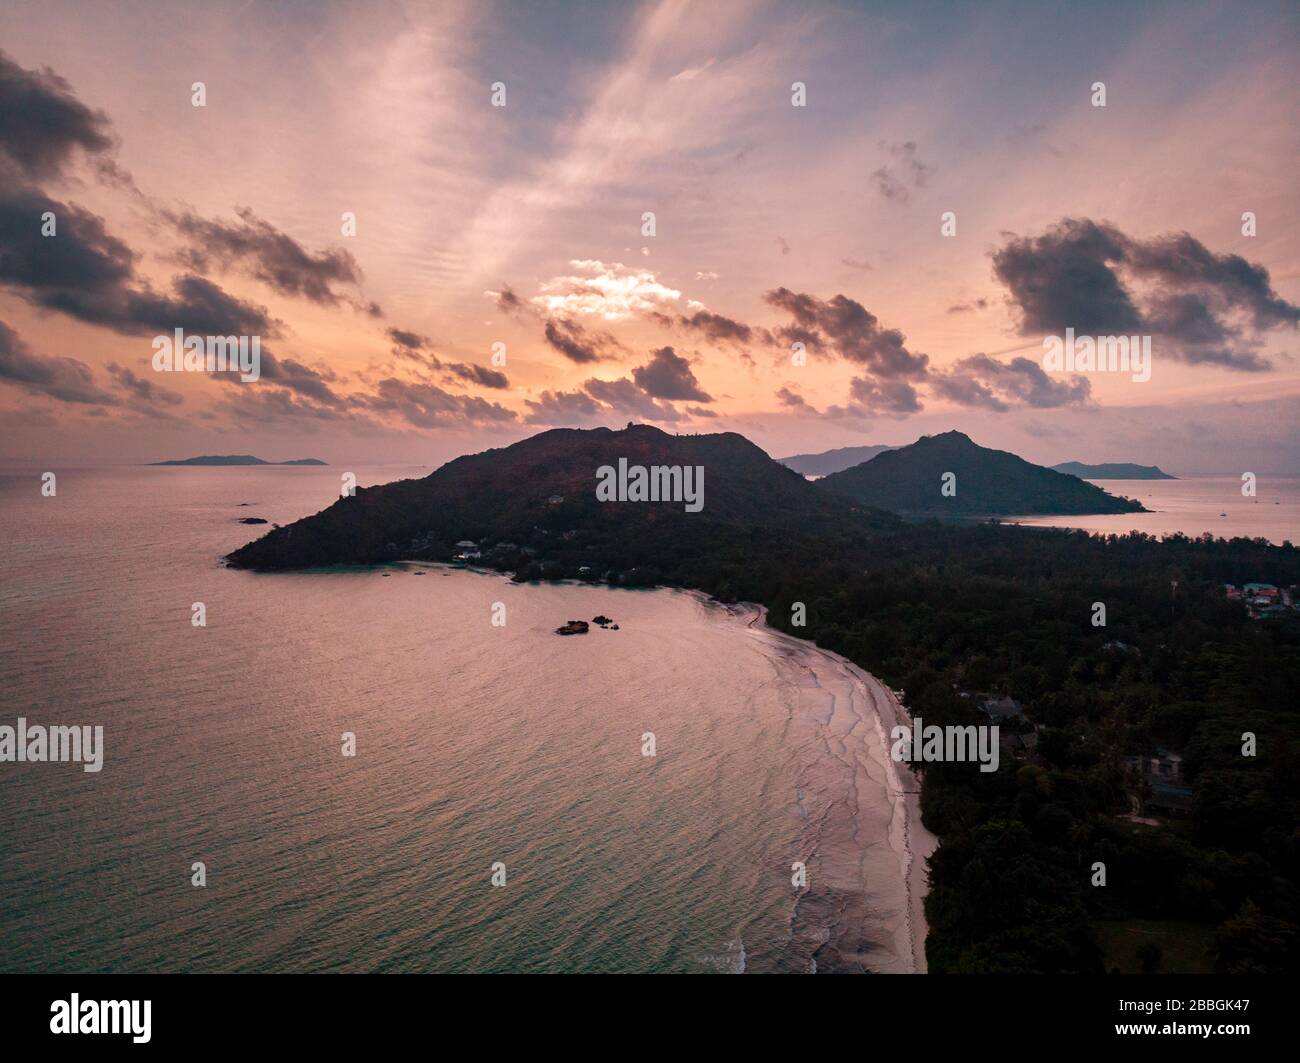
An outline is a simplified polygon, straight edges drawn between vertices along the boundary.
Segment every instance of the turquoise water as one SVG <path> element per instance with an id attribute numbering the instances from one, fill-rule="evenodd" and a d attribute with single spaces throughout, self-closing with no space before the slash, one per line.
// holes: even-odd
<path id="1" fill-rule="evenodd" d="M 717 971 L 905 968 L 895 794 L 878 761 L 879 744 L 848 677 L 818 655 L 764 630 L 751 612 L 729 612 L 686 593 L 512 584 L 498 576 L 428 566 L 264 576 L 222 568 L 219 556 L 260 533 L 235 521 L 251 514 L 284 523 L 332 503 L 340 471 L 328 468 L 57 468 L 57 497 L 41 498 L 38 469 L 1 471 L 0 723 L 103 724 L 104 770 L 90 775 L 74 764 L 0 764 L 0 971 Z M 552 630 L 567 619 L 607 614 L 622 628 L 563 639 Z M 427 468 L 355 470 L 361 485 L 428 473 Z M 808 863 L 811 889 L 796 899 L 789 877 L 794 860 Z M 191 626 L 192 603 L 204 602 L 207 627 Z M 343 732 L 356 734 L 356 757 L 341 755 Z M 206 864 L 206 887 L 191 885 L 193 862 Z M 644 733 L 654 732 L 657 756 L 642 756 Z M 506 626 L 491 625 L 495 602 L 506 605 Z M 494 863 L 505 863 L 505 886 L 490 884 Z"/>

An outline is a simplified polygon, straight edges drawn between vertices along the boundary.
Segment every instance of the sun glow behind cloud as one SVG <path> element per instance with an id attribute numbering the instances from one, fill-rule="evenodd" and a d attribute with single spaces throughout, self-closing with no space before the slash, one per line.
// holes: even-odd
<path id="1" fill-rule="evenodd" d="M 1025 331 L 1025 295 L 996 256 L 1073 218 L 1113 227 L 1132 254 L 1184 232 L 1213 259 L 1261 269 L 1283 307 L 1297 303 L 1300 256 L 1285 220 L 1295 196 L 1296 129 L 1287 119 L 1297 59 L 1274 43 L 1296 22 L 1281 6 L 1235 17 L 1226 9 L 1116 9 L 1106 27 L 1061 11 L 1011 21 L 997 12 L 936 13 L 794 4 L 702 4 L 671 0 L 571 14 L 478 4 L 322 8 L 311 28 L 254 4 L 241 17 L 205 9 L 152 19 L 151 38 L 176 44 L 138 81 L 109 76 L 141 62 L 139 14 L 112 18 L 55 3 L 0 13 L 7 52 L 21 71 L 50 66 L 86 108 L 103 113 L 110 144 L 83 144 L 67 173 L 32 184 L 55 202 L 89 210 L 134 259 L 133 278 L 113 292 L 198 297 L 263 317 L 277 371 L 256 395 L 205 379 L 166 381 L 181 402 L 148 393 L 148 334 L 121 331 L 128 304 L 42 296 L 19 275 L 0 281 L 0 316 L 13 335 L 0 394 L 21 453 L 39 447 L 149 458 L 183 432 L 275 434 L 383 455 L 448 455 L 518 437 L 540 424 L 642 417 L 697 430 L 741 429 L 775 452 L 911 438 L 927 430 L 977 426 L 983 440 L 1060 461 L 1042 429 L 1070 427 L 1077 451 L 1113 453 L 1132 409 L 1157 433 L 1199 418 L 1225 431 L 1237 415 L 1216 400 L 1258 404 L 1267 425 L 1300 393 L 1293 323 L 1232 320 L 1232 348 L 1209 343 L 1223 283 L 1111 263 L 1171 344 L 1147 387 L 1097 375 L 1086 386 L 1036 373 L 1041 338 Z M 651 394 L 667 350 L 688 367 L 702 400 Z M 202 34 L 210 106 L 188 106 L 194 71 L 183 42 Z M 1045 77 L 1063 18 L 1077 46 L 1067 74 Z M 389 340 L 389 328 L 428 338 L 415 358 Z M 1112 86 L 1107 109 L 1089 107 L 1086 86 L 1101 78 Z M 68 402 L 69 373 L 106 402 Z M 808 365 L 790 363 L 800 329 L 812 330 Z M 1242 238 L 1238 218 L 1248 208 L 1261 218 L 1258 238 Z M 956 238 L 939 236 L 943 210 L 957 214 Z M 791 107 L 793 82 L 807 83 L 808 107 Z M 490 85 L 505 82 L 508 106 L 491 107 Z M 340 234 L 342 212 L 356 214 L 356 236 Z M 641 232 L 644 211 L 656 213 L 655 235 Z M 506 365 L 491 362 L 495 343 L 509 350 Z M 1198 334 L 1202 360 L 1184 356 Z"/>

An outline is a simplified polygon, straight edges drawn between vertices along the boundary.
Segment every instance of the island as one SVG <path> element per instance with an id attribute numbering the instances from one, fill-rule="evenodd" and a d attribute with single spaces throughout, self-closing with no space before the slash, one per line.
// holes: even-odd
<path id="1" fill-rule="evenodd" d="M 1054 471 L 1084 479 L 1097 480 L 1174 480 L 1178 478 L 1167 473 L 1156 466 L 1147 466 L 1130 463 L 1112 463 L 1088 464 L 1077 462 L 1065 462 L 1051 467 Z"/>
<path id="2" fill-rule="evenodd" d="M 279 462 L 270 462 L 252 455 L 204 455 L 185 459 L 177 459 L 148 463 L 152 466 L 260 466 L 274 465 L 281 466 L 324 466 L 328 464 L 320 459 L 310 458 L 296 459 Z"/>
<path id="3" fill-rule="evenodd" d="M 696 590 L 722 603 L 757 602 L 767 625 L 842 655 L 889 686 L 909 715 L 940 726 L 998 726 L 1002 768 L 987 774 L 968 762 L 918 764 L 924 825 L 942 842 L 928 860 L 926 959 L 930 972 L 1102 972 L 1126 966 L 1126 943 L 1151 933 L 1200 959 L 1211 940 L 1222 969 L 1246 972 L 1294 968 L 1276 942 L 1300 940 L 1289 900 L 1295 889 L 1287 841 L 1295 831 L 1296 800 L 1288 785 L 1291 760 L 1270 764 L 1240 754 L 1242 732 L 1259 729 L 1296 749 L 1297 717 L 1284 693 L 1300 684 L 1300 620 L 1282 614 L 1255 621 L 1223 585 L 1288 589 L 1300 582 L 1300 551 L 1259 539 L 1113 534 L 942 519 L 906 520 L 898 513 L 969 498 L 971 510 L 1135 506 L 1090 484 L 946 433 L 811 482 L 736 433 L 678 435 L 635 424 L 624 431 L 555 429 L 505 447 L 452 460 L 424 478 L 365 487 L 311 516 L 265 534 L 227 556 L 229 567 L 270 572 L 417 561 L 450 563 L 471 544 L 479 567 L 525 580 L 576 581 L 629 589 L 662 586 Z M 647 466 L 705 466 L 706 505 L 694 514 L 678 502 L 601 502 L 596 496 L 597 469 L 623 460 Z M 1279 889 L 1251 895 L 1240 870 L 1248 862 Z M 1093 888 L 1091 866 L 1102 852 L 1113 873 L 1106 890 Z M 943 472 L 955 473 L 955 495 L 942 494 Z M 1110 626 L 1095 626 L 1097 601 L 1106 605 Z M 575 634 L 591 628 L 578 620 L 558 630 Z"/>
<path id="4" fill-rule="evenodd" d="M 912 520 L 931 518 L 964 521 L 1016 515 L 1069 515 L 1144 512 L 1144 507 L 1135 500 L 1115 496 L 1079 478 L 1033 464 L 1014 454 L 980 446 L 958 430 L 921 438 L 913 444 L 883 452 L 872 459 L 818 480 L 817 486 L 860 503 L 886 510 Z"/>

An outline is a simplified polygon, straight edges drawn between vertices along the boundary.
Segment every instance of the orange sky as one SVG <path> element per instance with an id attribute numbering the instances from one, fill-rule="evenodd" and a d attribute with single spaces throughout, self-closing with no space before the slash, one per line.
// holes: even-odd
<path id="1" fill-rule="evenodd" d="M 1109 9 L 963 7 L 914 12 L 898 5 L 661 2 L 640 5 L 7 3 L 0 13 L 0 101 L 26 111 L 17 128 L 0 128 L 0 415 L 6 426 L 0 458 L 141 462 L 208 452 L 433 464 L 549 427 L 651 421 L 671 431 L 739 430 L 775 455 L 867 443 L 902 443 L 952 427 L 1036 461 L 1144 461 L 1181 473 L 1300 470 L 1300 366 L 1295 359 L 1300 260 L 1295 239 L 1297 16 L 1293 5 L 1116 5 Z M 151 338 L 173 320 L 182 328 L 202 304 L 251 308 L 279 370 L 250 385 L 151 369 Z M 1059 325 L 1081 332 L 1126 320 L 1154 338 L 1152 380 L 1042 372 L 1043 337 Z M 45 201 L 57 204 L 61 231 L 43 243 L 27 239 Z M 791 342 L 808 334 L 808 364 L 792 365 Z M 1092 106 L 1094 82 L 1106 84 L 1106 107 Z M 1242 235 L 1244 211 L 1256 214 L 1256 236 Z M 945 211 L 955 212 L 956 235 L 940 232 Z M 341 232 L 343 213 L 356 213 L 356 235 Z M 806 106 L 792 106 L 793 83 L 805 85 Z M 505 83 L 505 107 L 491 105 L 495 82 Z M 105 280 L 99 259 L 123 271 Z"/>

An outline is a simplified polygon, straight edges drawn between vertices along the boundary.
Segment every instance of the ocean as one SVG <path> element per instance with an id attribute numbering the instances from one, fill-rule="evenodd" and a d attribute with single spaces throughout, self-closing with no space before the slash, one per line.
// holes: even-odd
<path id="1" fill-rule="evenodd" d="M 1136 499 L 1152 512 L 1109 515 L 1046 517 L 1008 517 L 1004 521 L 1029 525 L 1068 527 L 1096 532 L 1121 534 L 1134 530 L 1161 536 L 1181 532 L 1195 538 L 1208 532 L 1220 538 L 1263 538 L 1273 543 L 1300 543 L 1300 478 L 1259 476 L 1254 497 L 1243 496 L 1240 477 L 1212 477 L 1169 480 L 1090 480 L 1111 494 Z"/>
<path id="2" fill-rule="evenodd" d="M 839 658 L 765 628 L 755 607 L 726 608 L 689 593 L 565 585 L 515 585 L 499 575 L 421 564 L 267 576 L 224 568 L 219 557 L 266 530 L 236 523 L 245 516 L 286 523 L 332 504 L 341 483 L 338 468 L 56 468 L 56 496 L 43 498 L 38 466 L 0 468 L 0 687 L 5 693 L 0 725 L 103 725 L 103 768 L 95 774 L 69 763 L 0 763 L 0 971 L 908 971 L 922 968 L 924 859 L 935 843 L 917 822 L 915 782 L 888 759 L 885 737 L 899 710 L 884 687 Z M 620 629 L 557 637 L 560 623 L 605 613 Z M 429 468 L 353 469 L 361 486 L 429 473 Z M 798 863 L 806 867 L 807 887 L 794 889 Z M 355 736 L 355 756 L 344 756 L 345 733 Z M 206 626 L 191 623 L 200 602 Z"/>

